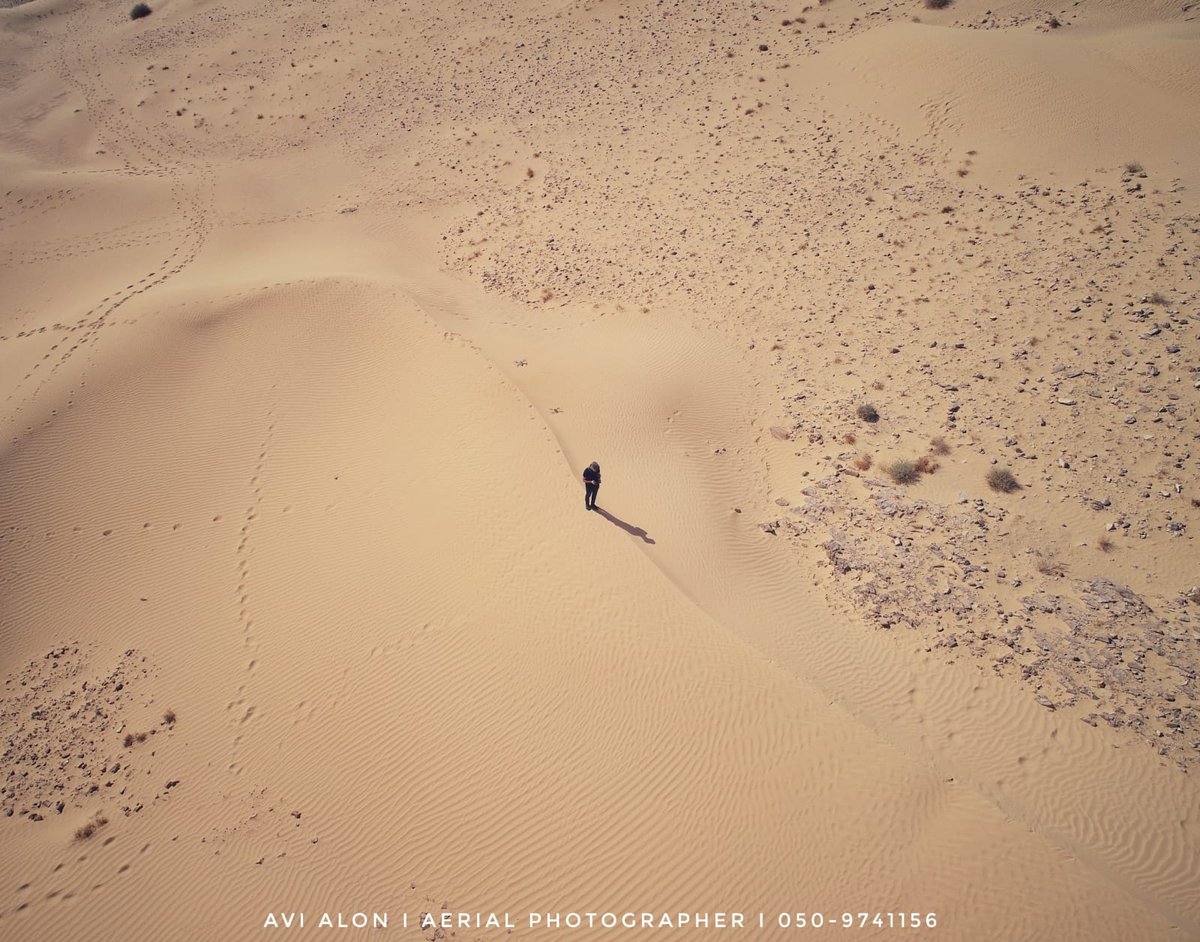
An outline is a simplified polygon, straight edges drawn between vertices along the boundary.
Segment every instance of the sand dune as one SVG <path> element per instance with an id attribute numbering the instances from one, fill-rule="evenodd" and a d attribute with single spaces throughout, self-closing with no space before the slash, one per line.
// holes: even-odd
<path id="1" fill-rule="evenodd" d="M 531 927 L 530 912 L 746 912 L 752 938 L 787 938 L 779 913 L 935 913 L 942 939 L 1189 939 L 1200 933 L 1200 794 L 1196 791 L 1195 440 L 1195 12 L 1172 4 L 1103 3 L 1054 12 L 1022 2 L 891 6 L 839 0 L 793 9 L 670 2 L 283 6 L 168 0 L 137 21 L 123 7 L 38 0 L 2 9 L 0 376 L 4 396 L 0 517 L 1 936 L 14 939 L 253 938 L 273 911 L 392 913 L 392 934 L 417 936 L 420 913 L 511 911 L 517 937 L 609 937 L 630 930 Z M 593 458 L 604 467 L 598 513 L 584 513 L 577 474 Z M 931 472 L 899 485 L 885 469 L 923 455 Z M 1011 468 L 1021 488 L 1004 494 L 985 484 L 990 468 Z M 868 921 L 859 938 L 914 933 Z"/>

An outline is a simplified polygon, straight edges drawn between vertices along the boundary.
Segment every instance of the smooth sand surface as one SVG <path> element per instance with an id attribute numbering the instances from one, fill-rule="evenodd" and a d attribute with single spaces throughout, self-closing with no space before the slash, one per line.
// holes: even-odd
<path id="1" fill-rule="evenodd" d="M 137 22 L 119 5 L 37 0 L 0 10 L 0 274 L 0 467 L 0 732 L 0 938 L 17 940 L 258 939 L 270 912 L 338 913 L 389 911 L 395 936 L 435 938 L 399 914 L 510 911 L 518 938 L 725 934 L 725 930 L 552 930 L 528 926 L 529 912 L 746 912 L 753 939 L 841 933 L 862 938 L 1136 940 L 1200 938 L 1200 789 L 1196 788 L 1198 631 L 1196 298 L 1200 27 L 1189 6 L 1108 1 L 1055 12 L 1023 2 L 956 2 L 942 10 L 841 0 L 792 9 L 721 2 L 263 5 L 166 0 Z M 777 914 L 937 913 L 937 929 L 780 929 Z M 595 458 L 605 474 L 596 514 L 584 512 L 578 472 Z M 885 469 L 921 457 L 925 471 L 898 485 Z M 990 468 L 1011 469 L 1019 490 L 988 488 Z M 502 938 L 505 929 L 459 929 L 443 938 Z"/>

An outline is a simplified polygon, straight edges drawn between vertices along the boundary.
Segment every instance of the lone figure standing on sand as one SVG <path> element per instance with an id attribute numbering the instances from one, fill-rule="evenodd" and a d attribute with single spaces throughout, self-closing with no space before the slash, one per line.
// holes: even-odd
<path id="1" fill-rule="evenodd" d="M 585 487 L 585 509 L 592 511 L 595 507 L 595 501 L 601 482 L 600 465 L 594 461 L 583 471 L 582 477 Z"/>

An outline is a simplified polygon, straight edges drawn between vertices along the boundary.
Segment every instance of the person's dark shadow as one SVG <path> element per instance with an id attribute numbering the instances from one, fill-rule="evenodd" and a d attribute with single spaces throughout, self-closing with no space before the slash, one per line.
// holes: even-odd
<path id="1" fill-rule="evenodd" d="M 610 522 L 632 535 L 641 538 L 646 544 L 654 544 L 657 542 L 650 537 L 645 529 L 634 526 L 614 516 L 599 506 L 594 506 L 594 511 Z"/>

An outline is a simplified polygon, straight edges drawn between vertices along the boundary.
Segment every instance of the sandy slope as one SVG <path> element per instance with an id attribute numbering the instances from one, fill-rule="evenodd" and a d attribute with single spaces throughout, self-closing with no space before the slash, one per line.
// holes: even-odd
<path id="1" fill-rule="evenodd" d="M 1200 797 L 1192 781 L 1196 632 L 1182 591 L 1195 566 L 1193 334 L 1195 22 L 1172 6 L 1116 3 L 1065 12 L 964 2 L 938 12 L 835 0 L 810 10 L 623 3 L 423 7 L 168 2 L 135 24 L 116 6 L 37 0 L 3 12 L 0 372 L 5 396 L 0 551 L 3 766 L 0 935 L 17 939 L 256 938 L 269 910 L 591 910 L 936 911 L 940 938 L 1185 939 L 1200 934 Z M 918 453 L 935 434 L 950 440 L 941 470 L 905 491 L 853 466 Z M 593 457 L 605 468 L 599 514 L 584 514 L 576 473 Z M 1024 491 L 998 497 L 980 483 L 994 457 L 1018 468 Z M 1067 569 L 1041 573 L 1031 549 L 1057 550 Z M 865 395 L 884 413 L 876 427 L 852 419 Z M 1128 526 L 1104 530 L 1081 493 Z M 1113 532 L 1115 554 L 1080 545 Z"/>

